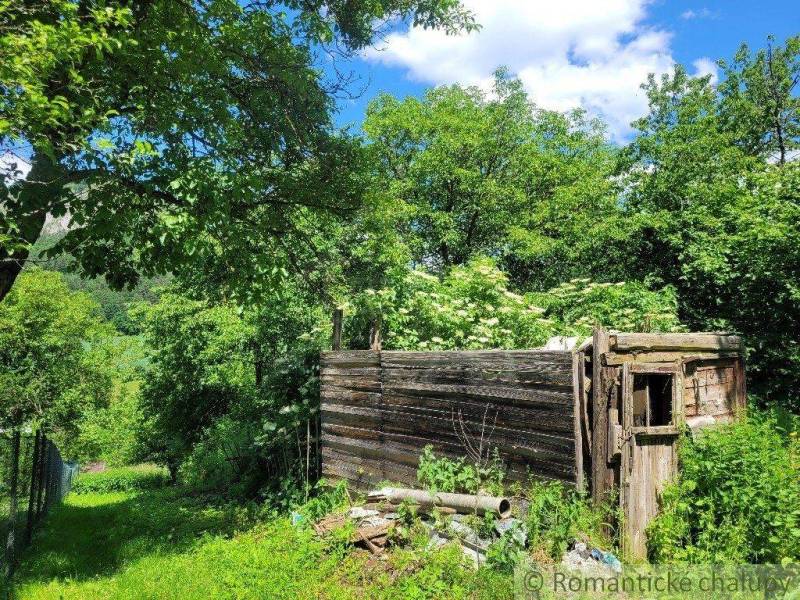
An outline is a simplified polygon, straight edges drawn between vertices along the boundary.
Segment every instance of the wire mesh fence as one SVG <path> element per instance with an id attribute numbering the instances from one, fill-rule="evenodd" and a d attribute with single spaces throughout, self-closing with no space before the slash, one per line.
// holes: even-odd
<path id="1" fill-rule="evenodd" d="M 73 478 L 78 474 L 78 464 L 63 461 L 57 446 L 40 432 L 21 431 L 1 431 L 0 437 L 0 537 L 5 549 L 0 556 L 0 570 L 7 579 L 12 576 L 19 552 L 31 541 L 34 530 L 51 508 L 59 503 L 70 490 Z"/>

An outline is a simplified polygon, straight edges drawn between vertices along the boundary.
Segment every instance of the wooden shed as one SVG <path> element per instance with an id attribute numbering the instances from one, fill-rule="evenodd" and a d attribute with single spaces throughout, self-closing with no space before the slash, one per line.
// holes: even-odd
<path id="1" fill-rule="evenodd" d="M 623 541 L 633 557 L 646 553 L 645 528 L 658 509 L 658 494 L 677 471 L 676 442 L 684 425 L 694 428 L 731 419 L 745 403 L 744 361 L 740 337 L 719 333 L 656 334 L 610 333 L 597 329 L 592 338 L 573 350 L 413 352 L 368 350 L 322 352 L 321 361 L 322 472 L 328 479 L 344 479 L 361 489 L 386 481 L 415 485 L 420 452 L 430 444 L 440 456 L 485 456 L 489 449 L 497 449 L 511 479 L 524 480 L 530 476 L 559 480 L 580 488 L 587 485 L 598 502 L 615 489 L 625 516 Z"/>

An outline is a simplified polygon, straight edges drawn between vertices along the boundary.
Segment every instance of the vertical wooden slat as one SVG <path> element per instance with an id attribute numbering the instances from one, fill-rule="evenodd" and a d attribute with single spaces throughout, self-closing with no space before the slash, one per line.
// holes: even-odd
<path id="1" fill-rule="evenodd" d="M 629 514 L 631 504 L 630 491 L 630 479 L 632 463 L 636 446 L 635 439 L 630 432 L 633 425 L 633 380 L 630 363 L 622 364 L 621 388 L 622 422 L 624 441 L 621 448 L 620 467 L 620 482 L 619 499 L 621 514 L 625 515 Z M 625 552 L 630 552 L 629 519 L 623 519 L 625 527 L 620 541 Z"/>
<path id="2" fill-rule="evenodd" d="M 377 317 L 373 322 L 371 327 L 370 336 L 370 349 L 373 351 L 380 352 L 382 348 L 382 321 L 380 317 Z"/>
<path id="3" fill-rule="evenodd" d="M 583 452 L 583 445 L 581 427 L 582 400 L 583 392 L 582 386 L 583 376 L 583 352 L 573 352 L 573 373 L 574 417 L 575 452 L 576 486 L 579 491 L 583 491 L 584 487 Z"/>

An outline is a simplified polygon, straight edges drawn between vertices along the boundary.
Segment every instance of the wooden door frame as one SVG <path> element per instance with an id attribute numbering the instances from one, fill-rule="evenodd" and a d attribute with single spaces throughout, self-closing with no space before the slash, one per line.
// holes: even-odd
<path id="1" fill-rule="evenodd" d="M 645 363 L 627 362 L 622 365 L 621 399 L 622 411 L 622 437 L 620 467 L 620 483 L 619 502 L 625 524 L 622 531 L 621 540 L 623 549 L 637 559 L 644 559 L 641 548 L 632 548 L 628 527 L 633 521 L 631 517 L 632 504 L 628 497 L 630 493 L 630 476 L 633 470 L 633 452 L 637 439 L 652 437 L 662 438 L 674 437 L 676 442 L 684 421 L 683 398 L 683 361 L 678 360 L 673 363 Z M 673 379 L 671 406 L 672 412 L 672 421 L 670 425 L 653 426 L 647 425 L 643 427 L 633 425 L 633 386 L 635 374 L 652 374 L 671 375 Z M 674 461 L 671 476 L 677 476 L 677 462 Z M 647 415 L 650 409 L 648 401 Z"/>

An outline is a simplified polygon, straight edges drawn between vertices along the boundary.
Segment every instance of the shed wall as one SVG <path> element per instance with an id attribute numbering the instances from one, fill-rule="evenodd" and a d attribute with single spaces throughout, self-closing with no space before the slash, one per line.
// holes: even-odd
<path id="1" fill-rule="evenodd" d="M 524 480 L 528 474 L 575 483 L 581 475 L 576 467 L 576 443 L 580 448 L 580 427 L 576 427 L 573 352 L 532 350 L 455 352 L 344 351 L 324 352 L 321 358 L 322 437 L 323 475 L 330 479 L 344 479 L 361 488 L 386 480 L 410 485 L 415 484 L 420 453 L 429 443 L 439 455 L 458 457 L 466 455 L 464 430 L 472 444 L 478 446 L 483 431 L 485 448 L 498 448 L 511 479 Z"/>

